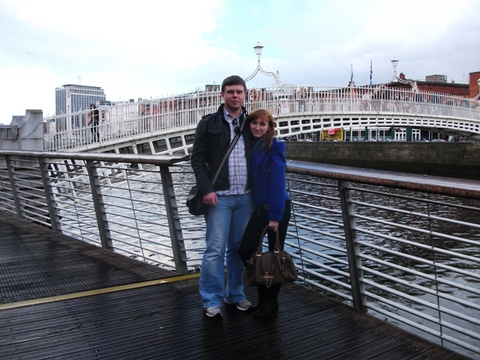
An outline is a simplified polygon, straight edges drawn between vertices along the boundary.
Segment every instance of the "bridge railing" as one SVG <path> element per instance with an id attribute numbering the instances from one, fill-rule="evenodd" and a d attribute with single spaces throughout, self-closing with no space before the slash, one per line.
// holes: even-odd
<path id="1" fill-rule="evenodd" d="M 248 93 L 246 107 L 250 111 L 256 108 L 267 108 L 278 118 L 310 115 L 314 114 L 318 116 L 341 114 L 362 114 L 366 116 L 380 114 L 406 114 L 410 116 L 448 118 L 474 123 L 473 129 L 480 133 L 480 111 L 477 100 L 467 99 L 461 97 L 429 92 L 414 92 L 410 89 L 397 89 L 384 86 L 375 88 L 365 87 L 346 88 L 320 87 L 290 87 L 279 89 L 251 89 Z M 97 129 L 100 134 L 100 142 L 104 143 L 109 141 L 155 134 L 168 129 L 194 126 L 203 115 L 216 111 L 222 101 L 219 91 L 215 92 L 199 92 L 174 96 L 161 99 L 119 103 L 109 106 L 103 105 L 98 107 L 100 114 L 100 123 Z M 56 151 L 73 148 L 93 143 L 92 128 L 86 125 L 88 110 L 46 118 L 45 150 Z M 288 131 L 285 136 L 296 133 Z M 324 128 L 320 123 L 320 130 Z M 334 126 L 332 123 L 325 126 Z"/>
<path id="2" fill-rule="evenodd" d="M 288 185 L 292 200 L 293 212 L 285 246 L 293 254 L 300 276 L 299 283 L 304 284 L 354 307 L 372 314 L 473 358 L 480 355 L 480 182 L 455 179 L 429 177 L 318 164 L 288 161 Z M 204 247 L 204 218 L 191 216 L 184 205 L 188 190 L 193 183 L 191 168 L 185 157 L 83 153 L 14 152 L 0 151 L 0 209 L 64 234 L 179 273 L 201 270 L 201 259 Z"/>

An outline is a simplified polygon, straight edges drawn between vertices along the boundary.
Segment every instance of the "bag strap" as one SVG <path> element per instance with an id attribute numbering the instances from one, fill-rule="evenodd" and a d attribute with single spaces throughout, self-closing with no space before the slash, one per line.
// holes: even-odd
<path id="1" fill-rule="evenodd" d="M 244 114 L 244 113 L 242 115 L 244 118 L 242 123 L 240 127 L 240 130 L 236 135 L 230 145 L 224 157 L 223 158 L 221 163 L 218 168 L 212 181 L 212 184 L 216 184 L 215 183 L 219 175 L 220 171 L 225 163 L 225 162 L 238 141 L 243 131 L 244 125 L 246 121 Z"/>
<path id="2" fill-rule="evenodd" d="M 262 248 L 263 240 L 268 230 L 268 224 L 263 230 L 261 235 L 259 243 L 257 247 L 257 254 L 262 253 Z M 276 236 L 275 249 L 280 249 L 279 234 L 278 228 L 276 232 L 275 231 Z"/>

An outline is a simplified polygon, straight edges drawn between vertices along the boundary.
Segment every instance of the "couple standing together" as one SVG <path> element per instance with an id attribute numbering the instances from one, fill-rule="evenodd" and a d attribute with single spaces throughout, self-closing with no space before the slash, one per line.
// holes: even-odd
<path id="1" fill-rule="evenodd" d="M 221 95 L 224 102 L 215 113 L 206 116 L 201 119 L 196 130 L 191 160 L 197 184 L 207 207 L 205 214 L 206 228 L 206 247 L 203 257 L 200 277 L 199 290 L 206 316 L 213 318 L 222 316 L 221 306 L 223 302 L 242 311 L 252 310 L 254 318 L 268 318 L 278 311 L 278 295 L 282 284 L 258 287 L 258 302 L 254 307 L 245 297 L 243 281 L 244 269 L 249 257 L 255 252 L 264 228 L 268 225 L 268 236 L 269 250 L 273 250 L 276 237 L 274 232 L 279 232 L 280 245 L 283 249 L 288 223 L 290 219 L 290 199 L 286 190 L 285 175 L 286 168 L 285 145 L 274 138 L 275 131 L 274 118 L 268 110 L 258 109 L 247 115 L 243 106 L 247 94 L 244 80 L 238 76 L 230 76 L 223 81 L 221 88 Z M 217 172 L 231 142 L 237 133 L 241 135 L 223 167 L 213 185 L 212 178 Z M 225 283 L 225 258 L 226 256 L 227 278 Z"/>

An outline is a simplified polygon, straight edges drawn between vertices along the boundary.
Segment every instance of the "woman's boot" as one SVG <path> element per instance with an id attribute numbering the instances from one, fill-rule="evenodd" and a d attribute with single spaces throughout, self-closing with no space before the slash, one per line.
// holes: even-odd
<path id="1" fill-rule="evenodd" d="M 275 284 L 266 289 L 266 299 L 263 303 L 258 309 L 259 310 L 254 311 L 253 316 L 255 318 L 268 318 L 272 316 L 278 312 L 278 308 L 279 306 L 277 298 L 281 288 L 281 284 Z"/>
<path id="2" fill-rule="evenodd" d="M 254 312 L 258 310 L 265 301 L 267 298 L 267 287 L 265 286 L 257 286 L 258 295 L 258 299 L 257 303 L 253 306 L 252 305 L 251 311 Z"/>

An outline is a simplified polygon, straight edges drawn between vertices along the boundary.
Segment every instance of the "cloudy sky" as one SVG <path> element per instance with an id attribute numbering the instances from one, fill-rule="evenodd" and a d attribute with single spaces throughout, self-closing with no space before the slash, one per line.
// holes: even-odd
<path id="1" fill-rule="evenodd" d="M 371 61 L 374 83 L 387 82 L 393 77 L 393 70 L 390 60 L 394 57 L 399 58 L 398 73 L 403 72 L 410 79 L 424 80 L 427 75 L 437 74 L 446 75 L 449 82 L 467 83 L 470 72 L 480 71 L 480 7 L 477 0 L 436 1 L 424 0 L 387 1 L 383 0 L 221 0 L 131 1 L 85 0 L 78 2 L 59 0 L 0 0 L 0 123 L 9 124 L 13 115 L 24 115 L 26 109 L 42 109 L 45 117 L 55 112 L 55 88 L 67 84 L 78 84 L 102 87 L 110 101 L 156 97 L 192 91 L 208 84 L 220 84 L 224 77 L 235 73 L 245 78 L 254 72 L 258 62 L 253 48 L 259 41 L 264 47 L 261 63 L 263 70 L 278 72 L 283 82 L 299 85 L 347 86 L 352 70 L 356 85 L 368 85 Z M 272 85 L 272 78 L 259 74 L 247 86 Z"/>

